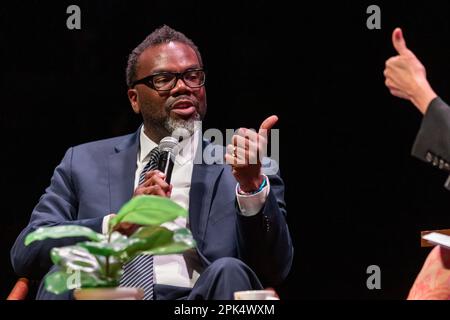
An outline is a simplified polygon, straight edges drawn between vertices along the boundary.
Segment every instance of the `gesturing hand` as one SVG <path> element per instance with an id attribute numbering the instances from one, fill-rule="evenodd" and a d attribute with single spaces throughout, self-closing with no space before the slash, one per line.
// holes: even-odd
<path id="1" fill-rule="evenodd" d="M 434 92 L 429 83 L 426 76 L 426 69 L 412 51 L 407 48 L 401 28 L 396 28 L 393 33 L 392 38 L 393 45 L 396 50 L 398 55 L 387 60 L 384 72 L 386 79 L 385 83 L 392 95 L 409 100 L 424 114 L 425 114 L 429 104 L 437 96 Z"/>
<path id="2" fill-rule="evenodd" d="M 165 197 L 170 197 L 172 190 L 172 185 L 169 185 L 165 180 L 165 175 L 161 171 L 155 170 L 151 170 L 145 174 L 145 181 L 140 185 L 136 189 L 133 196 L 142 195 L 155 195 Z"/>
<path id="3" fill-rule="evenodd" d="M 227 153 L 225 157 L 226 162 L 231 165 L 233 174 L 240 185 L 241 190 L 245 192 L 251 192 L 257 190 L 263 181 L 263 177 L 261 174 L 261 159 L 265 155 L 267 148 L 267 140 L 268 132 L 278 121 L 278 116 L 269 116 L 261 125 L 258 132 L 244 128 L 240 128 L 232 138 L 232 144 L 227 146 Z"/>

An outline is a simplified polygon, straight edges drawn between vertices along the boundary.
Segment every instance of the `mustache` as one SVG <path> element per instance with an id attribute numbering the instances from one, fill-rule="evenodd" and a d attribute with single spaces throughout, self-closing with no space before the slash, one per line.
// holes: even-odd
<path id="1" fill-rule="evenodd" d="M 177 97 L 172 100 L 166 102 L 166 107 L 165 105 L 166 111 L 170 111 L 175 103 L 181 100 L 187 100 L 191 102 L 197 110 L 199 106 L 199 104 L 198 100 L 193 98 L 189 96 L 180 96 L 178 97 Z"/>

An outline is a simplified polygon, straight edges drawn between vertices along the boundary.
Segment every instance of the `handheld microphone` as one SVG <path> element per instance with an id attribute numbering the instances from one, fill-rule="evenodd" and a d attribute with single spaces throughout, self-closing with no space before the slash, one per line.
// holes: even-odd
<path id="1" fill-rule="evenodd" d="M 159 146 L 160 156 L 158 164 L 158 170 L 164 173 L 166 177 L 165 181 L 170 184 L 174 163 L 175 158 L 179 151 L 179 144 L 178 139 L 171 136 L 167 136 L 161 140 Z"/>

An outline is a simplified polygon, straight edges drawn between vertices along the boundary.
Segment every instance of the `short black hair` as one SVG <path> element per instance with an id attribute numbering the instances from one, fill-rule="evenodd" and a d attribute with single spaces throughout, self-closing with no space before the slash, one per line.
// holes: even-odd
<path id="1" fill-rule="evenodd" d="M 145 39 L 145 40 L 136 47 L 131 53 L 128 58 L 126 70 L 126 83 L 130 89 L 136 80 L 138 60 L 140 56 L 144 51 L 150 47 L 165 43 L 174 42 L 179 42 L 187 45 L 191 47 L 195 52 L 200 63 L 200 66 L 203 66 L 201 55 L 197 47 L 191 39 L 187 38 L 184 34 L 173 29 L 166 25 L 165 25 L 155 30 L 149 35 Z"/>

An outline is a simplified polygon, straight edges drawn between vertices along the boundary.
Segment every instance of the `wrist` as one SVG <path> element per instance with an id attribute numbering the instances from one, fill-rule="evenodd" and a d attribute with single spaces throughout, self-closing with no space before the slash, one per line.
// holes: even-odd
<path id="1" fill-rule="evenodd" d="M 413 103 L 422 114 L 425 115 L 431 102 L 437 97 L 437 95 L 431 87 L 427 81 L 425 85 L 418 87 L 421 89 L 417 90 L 418 94 L 413 97 L 412 101 Z"/>
<path id="2" fill-rule="evenodd" d="M 239 187 L 238 190 L 242 193 L 247 194 L 251 194 L 256 193 L 262 190 L 266 184 L 266 180 L 265 176 L 261 175 L 259 178 L 249 183 L 239 183 Z"/>

